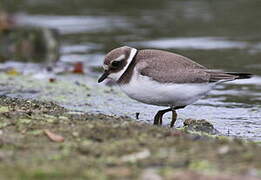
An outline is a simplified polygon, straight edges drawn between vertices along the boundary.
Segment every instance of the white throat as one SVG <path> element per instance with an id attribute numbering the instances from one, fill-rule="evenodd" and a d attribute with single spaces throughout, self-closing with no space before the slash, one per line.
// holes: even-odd
<path id="1" fill-rule="evenodd" d="M 127 63 L 124 67 L 123 69 L 116 73 L 111 73 L 108 77 L 114 80 L 114 81 L 118 81 L 119 79 L 127 69 L 135 56 L 136 55 L 138 50 L 134 48 L 132 48 L 128 59 L 127 58 Z"/>

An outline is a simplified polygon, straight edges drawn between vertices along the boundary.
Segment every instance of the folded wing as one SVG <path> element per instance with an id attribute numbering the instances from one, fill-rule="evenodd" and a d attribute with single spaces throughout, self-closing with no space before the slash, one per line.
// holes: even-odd
<path id="1" fill-rule="evenodd" d="M 143 50 L 139 54 L 139 61 L 140 61 L 137 65 L 137 69 L 141 75 L 149 77 L 154 80 L 161 83 L 207 83 L 223 81 L 228 81 L 236 79 L 248 78 L 252 75 L 245 73 L 231 73 L 219 72 L 207 69 L 207 68 L 183 56 L 176 54 L 168 52 L 157 50 Z"/>

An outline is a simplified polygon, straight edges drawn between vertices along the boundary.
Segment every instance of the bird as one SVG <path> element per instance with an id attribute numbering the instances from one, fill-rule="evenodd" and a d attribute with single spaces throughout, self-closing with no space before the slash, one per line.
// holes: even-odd
<path id="1" fill-rule="evenodd" d="M 170 127 L 173 127 L 177 118 L 176 110 L 185 108 L 188 105 L 192 104 L 209 93 L 217 84 L 238 79 L 247 79 L 252 77 L 252 74 L 248 73 L 230 72 L 226 72 L 209 69 L 182 55 L 162 50 L 152 49 L 143 49 L 139 50 L 135 48 L 127 46 L 122 46 L 112 50 L 107 54 L 105 56 L 103 64 L 103 73 L 98 80 L 98 84 L 106 79 L 108 79 L 117 84 L 126 95 L 133 99 L 146 104 L 167 107 L 167 109 L 159 110 L 154 117 L 153 125 L 162 125 L 163 114 L 172 111 L 172 119 L 170 123 Z"/>

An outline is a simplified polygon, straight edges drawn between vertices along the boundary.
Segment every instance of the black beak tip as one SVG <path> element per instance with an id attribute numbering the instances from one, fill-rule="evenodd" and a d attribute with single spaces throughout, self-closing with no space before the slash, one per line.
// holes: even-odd
<path id="1" fill-rule="evenodd" d="M 108 74 L 109 73 L 105 71 L 102 75 L 98 80 L 98 84 L 99 83 L 103 81 L 107 78 Z"/>
<path id="2" fill-rule="evenodd" d="M 103 81 L 100 77 L 98 80 L 98 83 L 101 83 Z"/>

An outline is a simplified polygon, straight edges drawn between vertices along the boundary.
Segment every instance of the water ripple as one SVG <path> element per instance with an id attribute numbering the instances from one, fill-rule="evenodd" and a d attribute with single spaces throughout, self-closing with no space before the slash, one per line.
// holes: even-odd
<path id="1" fill-rule="evenodd" d="M 101 32 L 108 31 L 112 30 L 116 28 L 125 28 L 130 26 L 123 18 L 112 16 L 107 17 L 99 16 L 100 17 L 94 16 L 59 16 L 37 15 L 27 15 L 23 14 L 25 15 L 20 15 L 16 17 L 17 21 L 19 25 L 27 25 L 45 27 L 51 28 L 58 29 L 61 34 L 71 34 L 89 32 Z"/>
<path id="2" fill-rule="evenodd" d="M 158 48 L 166 48 L 187 49 L 200 49 L 204 50 L 219 49 L 230 49 L 234 48 L 239 49 L 248 47 L 248 43 L 239 41 L 233 41 L 224 39 L 226 38 L 214 37 L 195 37 L 185 38 L 179 37 L 181 38 L 173 38 L 153 40 L 149 41 L 135 42 L 131 43 L 140 46 Z"/>

